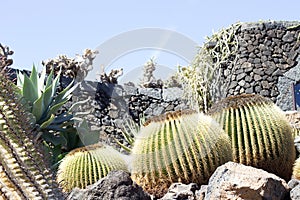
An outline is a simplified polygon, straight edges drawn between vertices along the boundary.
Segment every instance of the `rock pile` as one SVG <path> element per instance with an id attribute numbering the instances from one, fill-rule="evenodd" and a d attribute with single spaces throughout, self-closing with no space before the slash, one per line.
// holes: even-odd
<path id="1" fill-rule="evenodd" d="M 300 196 L 300 181 L 293 179 L 287 183 L 282 179 L 273 174 L 267 172 L 263 170 L 232 162 L 229 162 L 217 168 L 217 169 L 211 177 L 207 185 L 199 186 L 193 183 L 188 184 L 176 183 L 172 184 L 166 194 L 160 200 L 207 200 L 216 199 L 256 200 L 261 199 L 284 200 L 297 200 Z M 113 171 L 107 176 L 96 183 L 83 190 L 75 189 L 71 192 L 67 199 L 73 200 L 80 199 L 143 199 L 147 200 L 151 197 L 132 181 L 128 173 L 121 171 Z M 155 200 L 152 196 L 151 199 Z"/>

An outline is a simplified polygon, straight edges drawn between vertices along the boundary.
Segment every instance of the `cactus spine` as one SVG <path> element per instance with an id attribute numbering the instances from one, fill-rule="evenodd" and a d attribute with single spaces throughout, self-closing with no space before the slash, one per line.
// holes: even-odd
<path id="1" fill-rule="evenodd" d="M 83 188 L 96 182 L 103 177 L 107 175 L 109 171 L 116 170 L 127 170 L 127 166 L 125 162 L 118 151 L 109 146 L 103 145 L 98 143 L 98 144 L 91 145 L 75 149 L 67 154 L 63 159 L 59 167 L 57 177 L 57 181 L 60 185 L 64 191 L 68 192 L 76 187 Z"/>
<path id="2" fill-rule="evenodd" d="M 162 196 L 172 182 L 195 183 L 202 184 L 207 182 L 209 177 L 219 165 L 231 160 L 231 155 L 230 140 L 219 124 L 210 117 L 203 114 L 190 111 L 177 111 L 156 117 L 148 121 L 142 126 L 134 144 L 132 151 L 132 178 L 148 192 L 158 197 Z"/>
<path id="3" fill-rule="evenodd" d="M 233 159 L 236 162 L 260 168 L 277 175 L 287 180 L 290 178 L 292 172 L 292 168 L 295 158 L 295 150 L 293 142 L 292 132 L 291 128 L 282 111 L 270 100 L 261 96 L 252 94 L 245 94 L 243 95 L 233 96 L 222 100 L 213 106 L 210 111 L 211 116 L 217 120 L 223 127 L 231 139 Z"/>
<path id="4" fill-rule="evenodd" d="M 36 134 L 34 130 L 35 124 L 34 118 L 26 108 L 26 104 L 20 96 L 16 92 L 17 89 L 13 83 L 8 80 L 2 68 L 0 72 L 0 199 L 56 199 L 61 198 L 60 193 L 56 188 L 55 182 L 52 180 L 52 176 L 46 166 L 39 146 L 33 141 Z"/>

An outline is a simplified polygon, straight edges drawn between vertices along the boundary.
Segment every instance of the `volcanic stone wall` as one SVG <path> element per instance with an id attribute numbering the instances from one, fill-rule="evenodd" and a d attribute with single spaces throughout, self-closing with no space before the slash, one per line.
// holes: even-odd
<path id="1" fill-rule="evenodd" d="M 226 62 L 221 68 L 221 75 L 219 85 L 219 92 L 214 93 L 214 98 L 219 99 L 228 96 L 246 93 L 255 93 L 270 98 L 280 107 L 284 110 L 294 110 L 293 98 L 294 94 L 292 87 L 296 84 L 300 82 L 300 67 L 299 63 L 300 41 L 300 22 L 280 22 L 241 23 L 235 34 L 237 38 L 238 44 L 237 52 L 234 56 L 236 62 Z"/>
<path id="2" fill-rule="evenodd" d="M 168 111 L 174 111 L 188 108 L 186 103 L 184 103 L 181 99 L 183 92 L 180 88 L 169 88 L 165 89 L 153 88 L 139 88 L 131 86 L 96 82 L 86 81 L 82 81 L 81 86 L 74 91 L 72 102 L 87 101 L 76 110 L 78 116 L 87 120 L 92 131 L 98 132 L 100 140 L 116 147 L 119 148 L 114 139 L 116 139 L 125 144 L 128 145 L 121 133 L 121 128 L 126 127 L 126 120 L 132 120 L 138 124 L 141 117 L 149 118 L 150 117 L 159 115 Z"/>

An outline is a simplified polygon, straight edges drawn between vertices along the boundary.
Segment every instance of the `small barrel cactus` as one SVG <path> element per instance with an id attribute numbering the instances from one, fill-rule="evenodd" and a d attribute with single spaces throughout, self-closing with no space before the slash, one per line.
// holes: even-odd
<path id="1" fill-rule="evenodd" d="M 293 170 L 293 178 L 300 180 L 300 158 L 299 158 L 295 161 L 294 165 Z"/>
<path id="2" fill-rule="evenodd" d="M 123 159 L 118 151 L 109 146 L 98 143 L 98 144 L 91 145 L 75 149 L 67 154 L 63 159 L 59 167 L 57 175 L 57 181 L 60 185 L 63 191 L 67 192 L 71 191 L 74 187 L 82 188 L 86 188 L 86 186 L 90 185 L 96 182 L 100 179 L 107 175 L 109 171 L 116 170 L 127 170 L 127 165 Z"/>
<path id="3" fill-rule="evenodd" d="M 159 198 L 166 192 L 168 188 L 173 182 L 192 183 L 203 184 L 207 182 L 210 176 L 219 165 L 231 160 L 231 147 L 229 138 L 218 123 L 210 117 L 203 114 L 188 110 L 186 111 L 179 111 L 167 113 L 163 115 L 155 117 L 147 121 L 141 128 L 139 133 L 136 138 L 132 151 L 132 164 L 131 168 L 132 178 L 148 192 Z"/>
<path id="4" fill-rule="evenodd" d="M 275 174 L 287 180 L 291 177 L 293 164 L 295 160 L 295 149 L 293 140 L 291 127 L 280 108 L 275 105 L 270 99 L 254 94 L 244 94 L 242 95 L 228 97 L 213 105 L 209 113 L 214 118 L 221 124 L 231 139 L 233 153 L 233 161 L 239 163 L 252 166 L 263 169 L 267 171 Z"/>

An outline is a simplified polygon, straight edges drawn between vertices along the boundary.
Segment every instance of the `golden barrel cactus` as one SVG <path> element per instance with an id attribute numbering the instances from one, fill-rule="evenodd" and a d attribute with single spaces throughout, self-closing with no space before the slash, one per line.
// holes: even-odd
<path id="1" fill-rule="evenodd" d="M 132 178 L 148 192 L 157 197 L 161 197 L 167 190 L 170 185 L 175 182 L 205 184 L 211 175 L 217 167 L 231 160 L 231 147 L 229 138 L 217 122 L 210 117 L 203 114 L 192 111 L 178 111 L 168 113 L 151 119 L 142 126 L 139 133 L 136 138 L 132 151 L 132 164 L 131 168 Z"/>
<path id="2" fill-rule="evenodd" d="M 233 160 L 235 162 L 260 168 L 277 175 L 287 180 L 291 177 L 293 164 L 295 160 L 295 149 L 293 141 L 292 130 L 283 112 L 270 99 L 254 94 L 243 94 L 226 98 L 213 105 L 209 112 L 211 116 L 217 120 L 231 139 Z"/>
<path id="3" fill-rule="evenodd" d="M 70 192 L 74 187 L 82 188 L 86 188 L 86 186 L 90 185 L 96 182 L 100 179 L 107 175 L 110 171 L 115 170 L 127 170 L 127 165 L 118 151 L 109 146 L 98 143 L 98 144 L 91 145 L 75 149 L 67 154 L 60 164 L 57 175 L 57 181 L 61 187 L 65 192 Z"/>
<path id="4" fill-rule="evenodd" d="M 295 161 L 294 165 L 293 170 L 293 178 L 300 180 L 300 158 L 299 158 Z"/>

